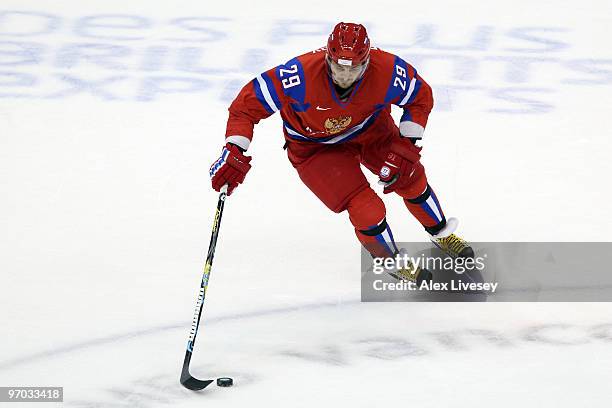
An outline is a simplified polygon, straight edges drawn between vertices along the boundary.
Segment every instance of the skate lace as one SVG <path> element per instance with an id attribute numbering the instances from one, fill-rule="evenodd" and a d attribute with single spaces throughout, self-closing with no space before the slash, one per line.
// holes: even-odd
<path id="1" fill-rule="evenodd" d="M 399 269 L 393 273 L 389 274 L 399 280 L 410 281 L 416 281 L 418 276 L 421 271 L 420 267 L 415 266 L 410 260 L 408 266 L 409 267 Z"/>
<path id="2" fill-rule="evenodd" d="M 452 234 L 447 237 L 438 239 L 438 243 L 442 246 L 442 248 L 453 254 L 454 256 L 458 256 L 464 248 L 468 247 L 468 243 L 454 234 Z"/>

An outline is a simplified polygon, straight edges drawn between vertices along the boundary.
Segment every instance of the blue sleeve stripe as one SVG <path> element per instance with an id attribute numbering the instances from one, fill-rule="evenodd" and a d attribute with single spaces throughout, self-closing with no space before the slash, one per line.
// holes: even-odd
<path id="1" fill-rule="evenodd" d="M 264 97 L 259 83 L 257 79 L 253 79 L 253 83 L 256 97 L 261 104 L 266 110 L 266 111 L 271 114 L 275 112 L 272 109 L 268 104 Z"/>
<path id="2" fill-rule="evenodd" d="M 277 93 L 273 83 L 272 80 L 267 73 L 263 73 L 261 76 L 264 80 L 271 97 L 277 109 L 275 110 L 279 110 L 282 106 L 280 99 Z"/>
<path id="3" fill-rule="evenodd" d="M 404 109 L 404 113 L 402 115 L 400 119 L 400 122 L 411 121 L 413 121 L 412 118 L 411 114 L 408 109 Z"/>

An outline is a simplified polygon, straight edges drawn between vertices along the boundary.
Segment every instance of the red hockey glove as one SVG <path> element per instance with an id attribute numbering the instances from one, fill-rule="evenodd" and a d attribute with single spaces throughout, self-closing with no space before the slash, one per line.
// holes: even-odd
<path id="1" fill-rule="evenodd" d="M 223 185 L 228 184 L 228 194 L 229 196 L 235 188 L 244 181 L 246 175 L 251 167 L 250 162 L 252 158 L 244 155 L 240 148 L 228 142 L 223 148 L 220 158 L 214 162 L 210 169 L 209 173 L 211 178 L 213 190 L 219 191 Z"/>
<path id="2" fill-rule="evenodd" d="M 422 172 L 422 166 L 419 162 L 421 148 L 416 146 L 408 138 L 403 138 L 392 142 L 389 152 L 384 163 L 379 172 L 379 183 L 385 186 L 383 193 L 387 194 L 399 189 L 409 186 Z"/>

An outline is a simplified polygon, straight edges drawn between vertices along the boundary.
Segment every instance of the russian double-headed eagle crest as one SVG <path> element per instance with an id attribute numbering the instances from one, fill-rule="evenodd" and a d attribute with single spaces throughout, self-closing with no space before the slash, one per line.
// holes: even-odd
<path id="1" fill-rule="evenodd" d="M 346 129 L 350 124 L 352 120 L 352 116 L 341 116 L 336 118 L 327 118 L 325 122 L 325 127 L 327 134 L 332 135 L 340 133 Z"/>

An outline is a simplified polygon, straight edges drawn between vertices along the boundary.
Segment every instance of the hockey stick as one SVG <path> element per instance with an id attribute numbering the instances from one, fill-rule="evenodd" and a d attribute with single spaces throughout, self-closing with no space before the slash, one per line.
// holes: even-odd
<path id="1" fill-rule="evenodd" d="M 221 188 L 214 220 L 213 224 L 212 233 L 198 297 L 188 342 L 180 379 L 180 383 L 189 390 L 201 390 L 211 384 L 214 380 L 198 380 L 189 373 L 189 366 L 199 325 L 208 284 L 215 250 L 218 236 L 221 219 L 227 194 L 227 184 Z"/>

